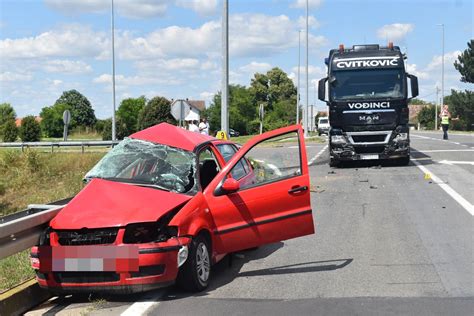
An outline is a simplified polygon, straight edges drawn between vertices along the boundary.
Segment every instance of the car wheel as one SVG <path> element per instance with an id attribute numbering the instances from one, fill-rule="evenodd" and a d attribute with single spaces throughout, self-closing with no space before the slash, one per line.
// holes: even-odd
<path id="1" fill-rule="evenodd" d="M 211 274 L 211 257 L 210 255 L 211 251 L 209 242 L 203 235 L 199 235 L 192 241 L 189 253 L 188 258 L 179 271 L 177 282 L 180 287 L 186 290 L 196 292 L 204 290 L 208 286 Z"/>

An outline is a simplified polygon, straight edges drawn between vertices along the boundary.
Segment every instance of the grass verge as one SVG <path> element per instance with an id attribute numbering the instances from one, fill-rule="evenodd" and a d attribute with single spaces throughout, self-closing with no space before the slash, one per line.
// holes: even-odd
<path id="1" fill-rule="evenodd" d="M 22 152 L 18 150 L 0 150 L 0 157 L 0 201 L 0 217 L 26 208 L 28 204 L 41 204 L 73 196 L 83 188 L 82 177 L 105 153 L 47 153 L 36 150 L 26 150 Z M 30 266 L 29 257 L 29 249 L 7 258 L 0 260 L 0 293 L 20 283 L 33 277 L 34 273 Z"/>

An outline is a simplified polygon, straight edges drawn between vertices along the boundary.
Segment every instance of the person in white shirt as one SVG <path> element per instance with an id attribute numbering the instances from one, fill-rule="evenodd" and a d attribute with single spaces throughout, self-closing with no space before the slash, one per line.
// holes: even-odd
<path id="1" fill-rule="evenodd" d="M 189 127 L 189 131 L 195 132 L 199 133 L 200 131 L 199 132 L 199 127 L 197 126 L 197 122 L 196 120 L 194 121 L 190 121 Z"/>
<path id="2" fill-rule="evenodd" d="M 205 135 L 209 135 L 209 126 L 207 122 L 206 123 L 206 119 L 201 119 L 201 122 L 199 124 L 199 129 L 200 133 Z"/>

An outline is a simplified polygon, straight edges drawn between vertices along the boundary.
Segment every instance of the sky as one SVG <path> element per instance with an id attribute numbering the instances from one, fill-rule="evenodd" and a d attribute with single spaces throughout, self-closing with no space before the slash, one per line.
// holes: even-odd
<path id="1" fill-rule="evenodd" d="M 89 99 L 99 119 L 112 116 L 112 58 L 110 0 L 0 0 L 0 103 L 7 102 L 14 107 L 18 116 L 38 115 L 43 107 L 52 105 L 64 90 L 76 89 Z M 218 0 L 115 0 L 115 39 L 117 107 L 122 99 L 144 95 L 148 98 L 160 95 L 170 99 L 187 98 L 205 100 L 208 106 L 214 94 L 220 90 L 222 77 L 221 30 L 222 2 Z M 325 110 L 325 104 L 316 99 L 315 83 L 327 75 L 324 60 L 330 50 L 342 43 L 347 47 L 355 44 L 374 43 L 385 45 L 391 40 L 407 54 L 407 70 L 419 78 L 420 98 L 429 101 L 436 101 L 436 86 L 441 87 L 442 29 L 438 24 L 445 24 L 445 95 L 449 94 L 451 89 L 473 89 L 472 84 L 460 83 L 460 75 L 452 64 L 474 36 L 473 22 L 474 10 L 473 0 L 309 0 L 309 103 Z M 230 83 L 248 86 L 255 72 L 263 73 L 274 67 L 282 68 L 296 84 L 298 66 L 299 34 L 301 34 L 301 79 L 302 102 L 306 101 L 305 88 L 305 34 L 306 0 L 229 0 Z"/>

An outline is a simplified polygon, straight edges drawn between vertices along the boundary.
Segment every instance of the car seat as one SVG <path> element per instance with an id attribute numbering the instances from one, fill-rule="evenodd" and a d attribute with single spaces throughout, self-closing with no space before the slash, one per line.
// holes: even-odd
<path id="1" fill-rule="evenodd" d="M 201 166 L 200 167 L 200 181 L 202 189 L 204 190 L 218 173 L 217 163 L 213 160 L 208 159 L 203 161 Z"/>

